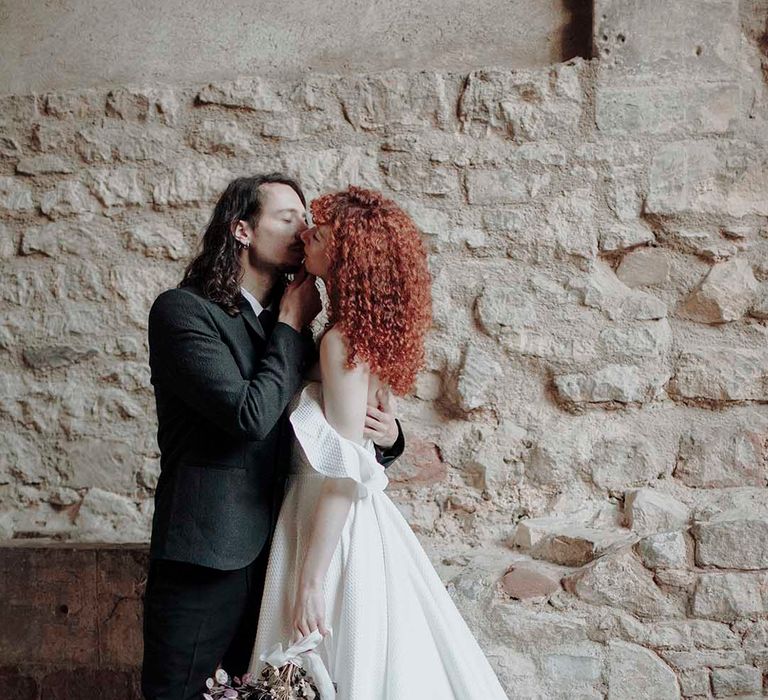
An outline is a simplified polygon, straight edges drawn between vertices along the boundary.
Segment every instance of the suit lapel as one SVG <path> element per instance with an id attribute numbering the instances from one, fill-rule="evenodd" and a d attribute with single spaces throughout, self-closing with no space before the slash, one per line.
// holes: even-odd
<path id="1" fill-rule="evenodd" d="M 241 314 L 247 326 L 249 326 L 263 341 L 266 337 L 266 334 L 262 325 L 247 299 L 241 294 L 239 303 L 239 307 L 241 310 Z"/>
<path id="2" fill-rule="evenodd" d="M 239 302 L 239 308 L 241 309 L 242 315 L 247 325 L 263 340 L 267 337 L 262 325 L 248 300 L 240 293 Z M 281 298 L 285 288 L 284 281 L 279 281 L 274 289 L 268 302 L 268 306 L 272 305 L 273 301 L 279 304 Z"/>

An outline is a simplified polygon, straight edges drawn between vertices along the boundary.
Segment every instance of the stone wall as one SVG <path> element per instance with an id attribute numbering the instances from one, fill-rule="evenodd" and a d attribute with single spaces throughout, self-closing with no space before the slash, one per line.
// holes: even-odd
<path id="1" fill-rule="evenodd" d="M 408 453 L 393 470 L 390 493 L 418 534 L 513 698 L 693 698 L 761 695 L 768 664 L 768 202 L 766 2 L 597 0 L 594 9 L 594 57 L 532 70 L 481 69 L 468 74 L 405 72 L 350 76 L 315 75 L 291 82 L 251 77 L 207 85 L 133 86 L 0 98 L 0 178 L 0 298 L 5 322 L 0 330 L 0 531 L 5 539 L 56 538 L 78 541 L 146 541 L 158 468 L 153 398 L 147 371 L 146 316 L 155 294 L 177 282 L 218 192 L 233 175 L 280 168 L 298 176 L 311 196 L 352 182 L 385 190 L 411 213 L 428 239 L 434 280 L 435 319 L 425 371 L 400 409 L 408 435 Z"/>

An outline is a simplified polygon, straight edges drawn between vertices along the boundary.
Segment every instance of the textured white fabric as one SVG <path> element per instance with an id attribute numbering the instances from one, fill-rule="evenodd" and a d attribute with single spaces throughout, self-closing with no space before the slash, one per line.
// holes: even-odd
<path id="1" fill-rule="evenodd" d="M 311 381 L 288 408 L 295 435 L 290 474 L 271 549 L 254 650 L 249 670 L 257 674 L 262 668 L 260 653 L 291 637 L 290 620 L 296 584 L 310 534 L 311 520 L 324 478 L 350 478 L 357 482 L 357 500 L 353 503 L 325 579 L 326 622 L 334 631 L 317 649 L 337 686 L 339 700 L 503 700 L 507 698 L 491 667 L 410 527 L 384 491 L 388 480 L 369 440 L 363 447 L 339 435 L 323 416 L 321 385 Z"/>

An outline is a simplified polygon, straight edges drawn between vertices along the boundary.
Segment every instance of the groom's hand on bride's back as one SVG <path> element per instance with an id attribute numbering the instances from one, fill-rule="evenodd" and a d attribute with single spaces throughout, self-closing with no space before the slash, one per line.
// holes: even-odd
<path id="1" fill-rule="evenodd" d="M 369 403 L 365 420 L 364 437 L 369 438 L 378 446 L 385 449 L 391 448 L 395 443 L 399 434 L 399 429 L 395 417 L 395 411 L 390 389 L 381 388 L 376 393 L 377 404 Z"/>
<path id="2" fill-rule="evenodd" d="M 305 327 L 316 317 L 322 308 L 321 299 L 315 283 L 315 277 L 308 274 L 303 268 L 296 275 L 292 282 L 287 285 L 281 300 L 278 321 L 285 323 L 300 332 Z"/>

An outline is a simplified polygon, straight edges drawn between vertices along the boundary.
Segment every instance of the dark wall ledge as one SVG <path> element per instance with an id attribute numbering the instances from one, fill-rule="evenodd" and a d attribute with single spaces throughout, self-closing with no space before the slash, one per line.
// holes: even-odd
<path id="1" fill-rule="evenodd" d="M 82 544 L 15 540 L 0 544 L 0 697 L 21 700 L 90 700 L 98 693 L 99 700 L 121 700 L 141 697 L 139 682 L 142 648 L 142 601 L 148 564 L 148 546 L 144 544 Z"/>

